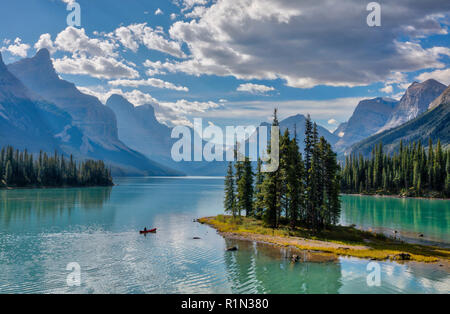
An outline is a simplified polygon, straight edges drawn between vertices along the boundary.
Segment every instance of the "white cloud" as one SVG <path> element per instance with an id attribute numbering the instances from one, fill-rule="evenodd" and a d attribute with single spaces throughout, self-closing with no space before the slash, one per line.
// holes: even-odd
<path id="1" fill-rule="evenodd" d="M 379 90 L 384 93 L 391 94 L 393 91 L 393 86 L 391 85 L 385 85 L 384 87 Z"/>
<path id="2" fill-rule="evenodd" d="M 44 34 L 42 34 L 39 39 L 35 44 L 34 47 L 36 50 L 45 49 L 49 50 L 49 51 L 51 54 L 55 52 L 56 50 L 56 49 L 51 38 L 51 35 L 48 33 Z"/>
<path id="3" fill-rule="evenodd" d="M 115 86 L 137 87 L 142 86 L 149 86 L 166 89 L 170 89 L 172 90 L 188 92 L 190 90 L 186 87 L 182 86 L 178 86 L 170 82 L 167 82 L 160 79 L 152 78 L 148 78 L 150 79 L 142 80 L 116 80 L 108 82 L 110 85 Z"/>
<path id="4" fill-rule="evenodd" d="M 446 69 L 441 70 L 437 70 L 430 72 L 425 72 L 421 74 L 416 77 L 416 80 L 421 81 L 425 81 L 429 79 L 434 79 L 446 85 L 450 85 L 450 67 Z"/>
<path id="5" fill-rule="evenodd" d="M 91 58 L 82 57 L 70 58 L 66 56 L 60 59 L 55 59 L 53 62 L 56 71 L 67 74 L 88 75 L 100 79 L 138 78 L 139 74 L 136 70 L 120 61 L 113 58 L 108 58 L 99 56 Z"/>
<path id="6" fill-rule="evenodd" d="M 18 56 L 23 58 L 27 56 L 30 45 L 22 43 L 22 42 L 21 38 L 17 37 L 14 41 L 13 43 L 6 47 L 1 47 L 0 52 L 8 51 L 10 53 L 15 56 Z M 10 42 L 11 41 L 6 41 L 4 42 L 9 44 Z"/>
<path id="7" fill-rule="evenodd" d="M 54 43 L 55 47 L 59 50 L 72 53 L 74 56 L 91 57 L 99 56 L 106 57 L 117 57 L 116 47 L 118 48 L 117 44 L 110 40 L 106 39 L 91 38 L 87 36 L 83 28 L 80 29 L 69 26 L 57 35 Z"/>
<path id="8" fill-rule="evenodd" d="M 175 3 L 179 5 L 181 8 L 182 12 L 189 10 L 198 5 L 206 5 L 208 2 L 208 0 L 175 0 Z"/>
<path id="9" fill-rule="evenodd" d="M 172 63 L 168 62 L 163 63 L 160 61 L 155 61 L 147 60 L 142 64 L 146 67 L 149 68 L 146 72 L 147 76 L 152 76 L 160 74 L 166 74 L 166 71 L 172 72 L 176 72 L 176 67 L 177 66 Z"/>
<path id="10" fill-rule="evenodd" d="M 330 125 L 334 125 L 338 124 L 338 121 L 332 118 L 333 119 L 328 120 L 328 124 Z"/>
<path id="11" fill-rule="evenodd" d="M 190 12 L 185 14 L 185 17 L 188 18 L 199 18 L 201 17 L 206 13 L 207 9 L 206 7 L 202 6 L 197 6 Z"/>
<path id="12" fill-rule="evenodd" d="M 154 15 L 163 15 L 164 13 L 159 7 L 154 13 Z"/>
<path id="13" fill-rule="evenodd" d="M 176 19 L 178 15 L 174 13 L 171 13 L 170 15 L 170 19 L 173 20 L 175 20 Z"/>
<path id="14" fill-rule="evenodd" d="M 144 45 L 148 49 L 163 52 L 178 58 L 185 58 L 186 56 L 181 48 L 181 44 L 177 41 L 172 41 L 165 38 L 162 34 L 162 29 L 154 29 L 148 26 L 146 22 L 139 24 L 132 24 L 128 26 L 124 26 L 117 28 L 111 36 L 114 36 L 124 46 L 132 51 L 136 52 L 140 45 Z"/>
<path id="15" fill-rule="evenodd" d="M 254 94 L 264 94 L 271 91 L 274 91 L 275 89 L 276 88 L 264 85 L 248 83 L 244 84 L 241 84 L 237 89 L 237 91 L 246 92 Z"/>
<path id="16" fill-rule="evenodd" d="M 409 72 L 433 68 L 443 68 L 441 58 L 448 55 L 449 51 L 446 47 L 423 48 L 417 40 L 418 33 L 443 34 L 446 26 L 438 21 L 437 13 L 443 13 L 447 17 L 450 10 L 450 2 L 442 0 L 429 0 L 426 6 L 419 5 L 413 0 L 402 0 L 383 4 L 383 28 L 368 28 L 363 17 L 367 16 L 366 7 L 358 0 L 351 0 L 338 4 L 334 1 L 321 0 L 310 2 L 287 0 L 248 0 L 242 1 L 223 0 L 212 2 L 197 20 L 179 21 L 173 24 L 169 31 L 172 39 L 185 42 L 190 52 L 189 59 L 181 62 L 170 62 L 173 71 L 196 75 L 204 75 L 233 76 L 239 79 L 283 79 L 289 87 L 310 88 L 318 85 L 341 86 L 362 86 L 386 80 L 393 72 Z M 196 6 L 191 2 L 182 1 L 181 6 L 191 8 Z M 415 32 L 407 32 L 403 26 L 414 26 Z M 403 42 L 398 41 L 399 36 L 403 36 Z"/>

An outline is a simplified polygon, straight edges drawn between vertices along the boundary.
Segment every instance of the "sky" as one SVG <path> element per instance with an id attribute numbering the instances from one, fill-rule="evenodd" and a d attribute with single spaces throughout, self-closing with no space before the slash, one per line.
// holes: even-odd
<path id="1" fill-rule="evenodd" d="M 49 49 L 56 70 L 62 78 L 75 83 L 82 92 L 97 96 L 103 103 L 114 93 L 122 95 L 135 105 L 153 104 L 159 121 L 171 126 L 182 124 L 191 125 L 194 118 L 203 118 L 205 123 L 221 126 L 232 125 L 256 125 L 270 120 L 274 108 L 278 108 L 280 119 L 297 114 L 308 114 L 321 125 L 332 131 L 342 122 L 348 120 L 359 101 L 366 98 L 387 97 L 399 99 L 411 82 L 435 78 L 446 85 L 450 85 L 450 0 L 380 0 L 380 26 L 370 27 L 367 22 L 369 1 L 357 0 L 129 0 L 0 0 L 0 50 L 7 64 L 25 57 L 31 57 L 41 48 Z M 67 16 L 75 11 L 66 9 L 75 2 L 80 6 L 80 25 L 68 25 Z"/>

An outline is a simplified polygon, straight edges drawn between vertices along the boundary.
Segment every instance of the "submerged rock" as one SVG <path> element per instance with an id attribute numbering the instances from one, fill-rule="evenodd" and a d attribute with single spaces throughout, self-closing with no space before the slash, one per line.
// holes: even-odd
<path id="1" fill-rule="evenodd" d="M 407 260 L 411 260 L 411 255 L 407 253 L 399 253 L 401 254 L 397 254 L 393 256 L 394 261 L 395 260 L 399 260 L 403 261 Z"/>
<path id="2" fill-rule="evenodd" d="M 236 251 L 239 249 L 235 246 L 227 248 L 227 251 Z"/>

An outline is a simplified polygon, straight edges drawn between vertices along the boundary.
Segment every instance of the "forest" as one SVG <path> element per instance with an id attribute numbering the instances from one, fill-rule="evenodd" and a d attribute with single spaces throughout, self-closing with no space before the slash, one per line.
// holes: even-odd
<path id="1" fill-rule="evenodd" d="M 308 117 L 306 122 L 304 155 L 300 152 L 296 136 L 291 137 L 288 129 L 280 137 L 280 165 L 277 171 L 265 173 L 261 171 L 263 165 L 262 161 L 258 159 L 256 173 L 254 173 L 251 161 L 246 157 L 241 161 L 230 162 L 225 180 L 225 192 L 224 205 L 225 211 L 235 218 L 239 218 L 245 213 L 246 217 L 252 217 L 262 220 L 267 227 L 276 228 L 282 225 L 288 225 L 293 229 L 299 224 L 315 230 L 320 230 L 329 225 L 335 225 L 338 221 L 340 214 L 340 202 L 339 198 L 340 188 L 339 166 L 337 162 L 336 155 L 332 150 L 331 146 L 323 137 L 319 138 L 316 124 Z M 279 126 L 276 109 L 272 126 Z M 295 135 L 296 130 L 292 130 Z"/>
<path id="2" fill-rule="evenodd" d="M 444 151 L 439 140 L 435 146 L 430 138 L 426 148 L 421 142 L 415 142 L 405 145 L 401 141 L 399 151 L 391 155 L 383 152 L 383 147 L 382 142 L 373 148 L 370 158 L 365 158 L 361 155 L 357 156 L 352 155 L 347 157 L 342 170 L 341 179 L 341 190 L 345 193 L 378 194 L 387 194 L 419 197 L 423 196 L 430 197 L 450 197 L 450 148 Z"/>
<path id="3" fill-rule="evenodd" d="M 106 167 L 103 161 L 88 160 L 80 162 L 75 161 L 71 155 L 68 159 L 56 152 L 51 157 L 42 151 L 36 156 L 26 151 L 20 151 L 10 146 L 3 147 L 0 153 L 0 187 L 76 187 L 99 186 L 112 186 L 113 182 L 110 169 Z"/>

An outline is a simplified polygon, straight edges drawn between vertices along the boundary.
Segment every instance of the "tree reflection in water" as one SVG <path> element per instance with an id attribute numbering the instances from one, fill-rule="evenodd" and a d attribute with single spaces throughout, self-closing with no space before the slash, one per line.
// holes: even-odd
<path id="1" fill-rule="evenodd" d="M 315 262 L 311 262 L 305 261 L 296 263 L 292 263 L 290 259 L 291 253 L 286 249 L 282 249 L 269 245 L 245 241 L 226 239 L 227 247 L 238 246 L 240 250 L 233 252 L 224 252 L 224 258 L 227 269 L 229 280 L 232 284 L 232 289 L 233 293 L 337 293 L 342 286 L 341 279 L 341 266 L 339 261 Z"/>
<path id="2" fill-rule="evenodd" d="M 28 189 L 6 190 L 0 190 L 0 223 L 6 226 L 10 223 L 17 220 L 22 222 L 34 216 L 38 220 L 66 215 L 70 216 L 73 210 L 78 207 L 84 210 L 101 210 L 110 199 L 112 187 L 96 187 L 94 188 L 78 188 L 56 189 Z"/>

